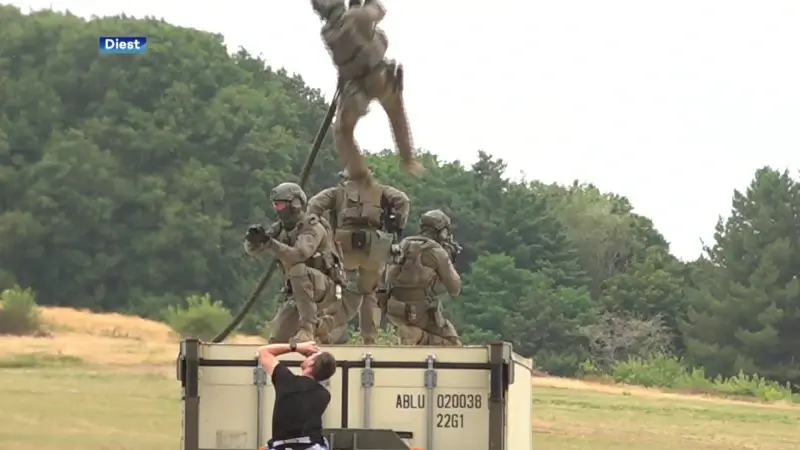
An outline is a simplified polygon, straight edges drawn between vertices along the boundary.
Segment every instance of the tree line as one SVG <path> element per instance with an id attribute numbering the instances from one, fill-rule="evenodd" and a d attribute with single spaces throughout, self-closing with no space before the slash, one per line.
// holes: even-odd
<path id="1" fill-rule="evenodd" d="M 2 5 L 0 9 L 0 290 L 16 286 L 33 289 L 40 304 L 125 312 L 160 319 L 190 298 L 207 295 L 234 311 L 244 302 L 267 264 L 244 255 L 241 244 L 246 225 L 274 220 L 268 199 L 270 189 L 279 182 L 295 181 L 328 104 L 319 90 L 241 49 L 230 55 L 221 35 L 178 27 L 153 18 L 108 17 L 86 20 L 70 14 L 43 10 L 24 15 L 17 7 Z M 675 357 L 688 365 L 702 367 L 708 375 L 760 374 L 781 382 L 800 383 L 800 185 L 789 172 L 767 167 L 757 169 L 749 186 L 733 192 L 730 215 L 716 224 L 714 238 L 697 261 L 681 262 L 670 253 L 668 243 L 648 218 L 638 214 L 627 198 L 582 182 L 564 185 L 507 179 L 505 162 L 481 150 L 474 165 L 439 160 L 431 151 L 421 154 L 428 171 L 421 179 L 404 174 L 390 150 L 369 155 L 378 179 L 406 191 L 413 202 L 409 233 L 414 233 L 418 214 L 437 207 L 452 216 L 458 241 L 466 248 L 456 263 L 465 283 L 461 297 L 443 300 L 466 344 L 509 339 L 520 353 L 535 358 L 538 367 L 551 373 L 573 375 L 591 368 L 602 371 L 633 358 Z M 97 37 L 101 35 L 148 35 L 149 47 L 145 55 L 98 55 Z M 307 189 L 310 194 L 337 182 L 338 163 L 330 136 L 325 141 Z M 278 282 L 274 281 L 243 328 L 258 332 L 276 309 Z"/>

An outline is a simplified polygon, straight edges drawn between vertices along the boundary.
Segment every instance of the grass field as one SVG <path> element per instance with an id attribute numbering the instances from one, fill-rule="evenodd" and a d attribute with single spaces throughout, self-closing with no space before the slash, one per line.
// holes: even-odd
<path id="1" fill-rule="evenodd" d="M 55 337 L 47 339 L 0 338 L 0 441 L 2 450 L 134 450 L 176 450 L 179 444 L 180 418 L 179 384 L 174 378 L 175 337 L 159 324 L 118 316 L 80 317 L 88 313 L 48 310 L 48 316 L 54 324 Z M 756 449 L 761 450 L 800 449 L 800 408 L 789 405 L 767 405 L 722 399 L 665 393 L 636 387 L 610 386 L 551 378 L 537 378 L 534 382 L 534 446 L 536 450 L 716 449 L 725 450 Z"/>

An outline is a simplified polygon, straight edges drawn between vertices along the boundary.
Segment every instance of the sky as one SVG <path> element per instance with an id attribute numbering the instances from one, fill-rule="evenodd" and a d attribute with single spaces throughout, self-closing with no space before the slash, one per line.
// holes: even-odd
<path id="1" fill-rule="evenodd" d="M 675 255 L 687 261 L 701 255 L 701 239 L 710 244 L 717 217 L 729 215 L 733 189 L 746 189 L 756 169 L 766 165 L 798 173 L 800 160 L 800 0 L 514 0 L 496 3 L 447 0 L 384 0 L 388 13 L 382 24 L 390 40 L 389 56 L 403 63 L 406 70 L 405 94 L 415 145 L 451 161 L 474 162 L 479 148 L 507 162 L 511 178 L 570 183 L 576 179 L 628 197 L 639 214 L 649 216 L 668 240 Z M 336 73 L 318 35 L 320 23 L 307 0 L 227 1 L 18 0 L 10 2 L 24 9 L 68 9 L 79 16 L 125 14 L 156 16 L 169 22 L 223 34 L 231 51 L 243 45 L 250 53 L 263 56 L 271 66 L 300 74 L 308 84 L 331 96 L 335 86 Z M 364 148 L 375 150 L 393 147 L 387 119 L 377 104 L 358 126 L 355 136 Z"/>

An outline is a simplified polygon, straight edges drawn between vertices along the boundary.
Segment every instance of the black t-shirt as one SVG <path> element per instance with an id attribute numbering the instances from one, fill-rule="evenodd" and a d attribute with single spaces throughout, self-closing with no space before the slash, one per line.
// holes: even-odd
<path id="1" fill-rule="evenodd" d="M 331 396 L 327 389 L 314 379 L 293 373 L 284 364 L 278 363 L 273 371 L 272 380 L 276 394 L 272 422 L 272 436 L 274 440 L 282 440 L 303 437 L 308 437 L 317 440 L 322 438 L 322 417 L 330 401 Z"/>

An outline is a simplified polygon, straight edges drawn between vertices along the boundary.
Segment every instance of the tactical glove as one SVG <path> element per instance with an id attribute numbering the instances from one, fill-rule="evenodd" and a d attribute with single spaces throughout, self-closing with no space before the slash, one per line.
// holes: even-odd
<path id="1" fill-rule="evenodd" d="M 451 239 L 451 241 L 446 242 L 444 246 L 450 255 L 452 262 L 455 262 L 457 258 L 463 251 L 463 247 L 455 241 Z"/>
<path id="2" fill-rule="evenodd" d="M 245 238 L 248 243 L 255 245 L 267 243 L 271 238 L 266 232 L 265 228 L 261 224 L 257 225 L 251 225 L 248 229 Z"/>

